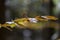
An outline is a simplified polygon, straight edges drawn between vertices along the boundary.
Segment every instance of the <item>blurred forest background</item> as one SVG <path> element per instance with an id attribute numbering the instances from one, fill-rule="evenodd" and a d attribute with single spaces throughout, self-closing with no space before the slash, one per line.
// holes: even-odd
<path id="1" fill-rule="evenodd" d="M 59 9 L 60 11 L 59 4 L 60 6 L 59 2 L 60 2 L 59 0 L 6 0 L 5 4 L 6 6 L 6 15 L 8 15 L 9 15 L 7 20 L 7 16 L 6 17 L 7 21 L 8 20 L 11 19 L 13 19 L 21 17 L 25 16 L 23 15 L 30 17 L 34 17 L 38 15 L 53 15 L 58 16 L 59 14 Z"/>
<path id="2" fill-rule="evenodd" d="M 23 17 L 23 15 L 29 16 L 28 17 L 34 17 L 38 15 L 49 15 L 50 12 L 49 11 L 51 10 L 49 10 L 50 9 L 50 0 L 6 0 L 5 6 L 6 4 L 7 10 L 6 10 L 6 15 L 9 15 L 9 17 L 8 17 L 9 20 L 11 18 L 11 19 L 19 18 L 19 17 Z M 11 17 L 9 18 L 9 17 Z M 8 12 L 9 12 L 9 13 Z M 8 14 L 7 14 L 8 13 Z M 7 17 L 6 17 L 7 18 Z"/>
<path id="3" fill-rule="evenodd" d="M 16 18 L 21 18 L 21 17 L 35 17 L 35 16 L 43 16 L 44 15 L 46 16 L 46 15 L 53 15 L 60 18 L 60 0 L 7 0 L 5 1 L 6 10 L 5 10 L 5 19 L 6 19 L 6 21 L 10 21 L 16 19 Z M 51 29 L 50 28 L 45 28 L 45 29 L 43 29 L 42 31 L 41 30 L 31 30 L 31 29 L 19 29 L 19 28 L 17 29 L 16 28 L 13 28 L 13 31 L 12 32 L 4 28 L 2 28 L 0 29 L 0 40 L 55 40 L 57 37 L 58 36 L 58 30 L 55 31 L 55 30 L 51 28 Z M 54 37 L 53 35 L 55 35 Z M 53 36 L 53 37 L 52 36 Z M 51 38 L 52 37 L 52 38 Z M 56 38 L 55 37 L 56 37 Z"/>

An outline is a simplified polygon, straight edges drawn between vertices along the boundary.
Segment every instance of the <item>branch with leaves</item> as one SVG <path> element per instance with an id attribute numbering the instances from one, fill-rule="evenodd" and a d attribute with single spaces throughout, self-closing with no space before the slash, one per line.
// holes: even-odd
<path id="1" fill-rule="evenodd" d="M 59 19 L 53 16 L 37 16 L 35 18 L 19 18 L 12 21 L 10 22 L 5 22 L 5 24 L 0 24 L 0 29 L 1 27 L 7 28 L 8 30 L 13 31 L 10 28 L 18 27 L 18 28 L 41 29 L 45 27 L 48 21 L 49 22 L 51 20 L 55 21 Z M 9 27 L 11 27 L 9 28 Z M 55 25 L 54 26 L 55 26 Z"/>

